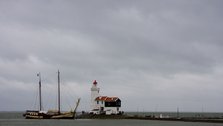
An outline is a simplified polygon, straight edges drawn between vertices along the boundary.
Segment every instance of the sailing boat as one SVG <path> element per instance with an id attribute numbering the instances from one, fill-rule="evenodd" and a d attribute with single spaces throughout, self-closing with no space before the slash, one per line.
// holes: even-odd
<path id="1" fill-rule="evenodd" d="M 76 112 L 77 108 L 78 107 L 80 102 L 80 98 L 77 100 L 76 105 L 73 111 L 67 112 L 61 112 L 60 107 L 60 73 L 58 69 L 58 110 L 54 111 L 43 111 L 42 106 L 41 89 L 41 75 L 39 72 L 37 75 L 39 78 L 39 110 L 28 110 L 22 115 L 27 119 L 74 119 L 75 117 Z"/>

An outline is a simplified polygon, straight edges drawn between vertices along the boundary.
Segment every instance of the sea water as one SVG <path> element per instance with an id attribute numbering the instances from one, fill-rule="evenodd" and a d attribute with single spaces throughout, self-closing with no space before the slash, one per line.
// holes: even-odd
<path id="1" fill-rule="evenodd" d="M 0 112 L 0 126 L 223 126 L 223 124 L 221 123 L 211 123 L 191 122 L 185 122 L 169 121 L 141 120 L 117 119 L 85 119 L 65 120 L 38 120 L 24 119 L 21 112 Z"/>

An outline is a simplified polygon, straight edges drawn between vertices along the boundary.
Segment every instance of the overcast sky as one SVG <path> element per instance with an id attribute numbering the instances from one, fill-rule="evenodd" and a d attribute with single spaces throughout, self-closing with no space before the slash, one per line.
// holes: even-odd
<path id="1" fill-rule="evenodd" d="M 76 99 L 81 96 L 81 102 L 79 110 L 89 111 L 90 105 L 90 90 L 93 80 L 97 80 L 101 90 L 100 94 L 107 96 L 118 96 L 122 101 L 122 111 L 176 111 L 178 106 L 180 111 L 213 112 L 223 112 L 223 15 L 223 0 L 18 0 L 0 0 L 0 111 L 22 111 L 37 108 L 38 80 L 37 73 L 41 71 L 42 81 L 43 105 L 46 110 L 56 108 L 57 69 L 61 70 L 62 98 L 62 110 L 68 110 L 73 106 Z"/>

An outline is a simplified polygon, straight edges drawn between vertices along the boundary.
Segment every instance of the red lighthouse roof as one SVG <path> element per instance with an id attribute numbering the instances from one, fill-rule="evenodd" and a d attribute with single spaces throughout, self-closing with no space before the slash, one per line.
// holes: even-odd
<path id="1" fill-rule="evenodd" d="M 112 97 L 104 96 L 100 96 L 98 97 L 94 100 L 99 101 L 113 102 L 117 101 L 119 98 L 117 97 Z"/>
<path id="2" fill-rule="evenodd" d="M 93 83 L 95 85 L 97 85 L 97 81 L 95 79 Z"/>

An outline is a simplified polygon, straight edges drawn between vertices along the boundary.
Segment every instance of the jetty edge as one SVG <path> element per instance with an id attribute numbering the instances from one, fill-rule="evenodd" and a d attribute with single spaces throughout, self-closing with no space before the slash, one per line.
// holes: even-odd
<path id="1" fill-rule="evenodd" d="M 102 114 L 100 115 L 87 113 L 83 113 L 78 115 L 77 114 L 76 119 L 130 119 L 145 120 L 149 120 L 166 121 L 176 121 L 193 122 L 199 122 L 216 123 L 223 123 L 223 118 L 204 117 L 184 117 L 180 118 L 176 117 L 163 118 L 150 116 L 146 116 L 132 115 L 134 116 L 126 114 L 122 113 L 124 114 L 114 115 L 108 115 Z"/>

